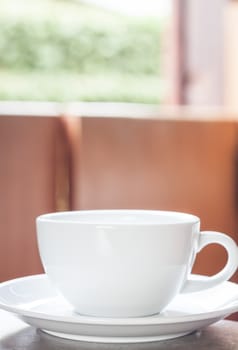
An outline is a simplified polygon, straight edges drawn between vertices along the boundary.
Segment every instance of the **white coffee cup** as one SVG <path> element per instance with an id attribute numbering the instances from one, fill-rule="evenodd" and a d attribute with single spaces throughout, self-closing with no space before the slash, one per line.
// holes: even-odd
<path id="1" fill-rule="evenodd" d="M 238 267 L 238 252 L 236 243 L 225 234 L 214 232 L 200 232 L 200 222 L 199 218 L 190 214 L 164 211 L 130 210 L 94 210 L 92 211 L 82 211 L 62 212 L 42 215 L 37 218 L 37 234 L 40 254 L 45 271 L 49 278 L 64 297 L 73 307 L 77 313 L 91 316 L 119 318 L 124 317 L 137 317 L 155 314 L 163 310 L 178 293 L 198 291 L 215 286 L 230 278 Z M 226 265 L 219 273 L 209 278 L 191 278 L 191 271 L 196 255 L 202 248 L 211 243 L 217 243 L 221 245 L 227 250 L 228 258 Z"/>

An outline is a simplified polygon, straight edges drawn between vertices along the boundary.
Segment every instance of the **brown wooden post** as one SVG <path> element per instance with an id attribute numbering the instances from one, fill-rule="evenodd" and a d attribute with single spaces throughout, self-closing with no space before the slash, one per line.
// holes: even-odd
<path id="1" fill-rule="evenodd" d="M 227 0 L 175 0 L 173 3 L 173 26 L 170 52 L 168 56 L 168 60 L 172 60 L 171 70 L 172 74 L 168 73 L 168 79 L 170 82 L 171 98 L 167 100 L 173 104 L 200 105 L 223 105 L 224 99 L 224 12 Z"/>
<path id="2" fill-rule="evenodd" d="M 227 7 L 225 13 L 225 25 L 224 48 L 224 95 L 225 93 L 224 101 L 225 105 L 232 108 L 237 109 L 238 107 L 238 64 L 237 66 L 238 58 L 238 0 L 228 0 L 227 3 Z"/>
<path id="3" fill-rule="evenodd" d="M 169 83 L 169 88 L 168 95 L 164 101 L 166 104 L 181 105 L 185 103 L 184 88 L 184 72 L 186 55 L 185 28 L 186 23 L 185 19 L 186 15 L 186 0 L 174 0 L 172 3 L 172 14 L 169 26 L 168 32 L 166 32 L 164 40 L 167 44 L 166 45 L 167 49 L 165 55 L 165 78 Z"/>

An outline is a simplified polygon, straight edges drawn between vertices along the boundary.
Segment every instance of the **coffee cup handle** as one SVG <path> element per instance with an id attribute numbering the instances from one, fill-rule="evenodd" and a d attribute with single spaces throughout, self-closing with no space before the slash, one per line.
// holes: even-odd
<path id="1" fill-rule="evenodd" d="M 234 240 L 225 234 L 217 232 L 209 231 L 202 231 L 199 238 L 197 252 L 201 250 L 206 246 L 213 243 L 221 245 L 226 249 L 228 255 L 227 262 L 225 266 L 221 271 L 214 275 L 210 277 L 206 277 L 191 275 L 185 283 L 180 293 L 186 293 L 202 291 L 203 290 L 214 287 L 229 279 L 233 275 L 236 270 L 238 266 L 238 248 Z"/>

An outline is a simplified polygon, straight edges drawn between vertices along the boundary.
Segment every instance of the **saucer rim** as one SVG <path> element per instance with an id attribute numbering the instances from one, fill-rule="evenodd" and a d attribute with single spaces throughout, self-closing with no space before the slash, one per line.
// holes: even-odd
<path id="1" fill-rule="evenodd" d="M 137 326 L 179 324 L 190 322 L 206 320 L 217 318 L 224 318 L 233 313 L 238 311 L 238 284 L 237 286 L 237 300 L 224 305 L 220 308 L 211 311 L 207 311 L 179 316 L 175 317 L 165 316 L 162 318 L 160 314 L 148 316 L 129 318 L 108 318 L 88 316 L 84 315 L 70 316 L 66 316 L 54 315 L 26 309 L 8 304 L 0 300 L 0 309 L 16 314 L 17 316 L 62 323 L 68 323 L 84 325 L 105 326 Z M 14 283 L 23 282 L 27 280 L 48 280 L 47 274 L 36 274 L 17 278 L 0 283 L 0 296 L 1 294 L 1 288 L 13 285 Z M 234 282 L 227 281 L 222 284 L 236 285 Z"/>

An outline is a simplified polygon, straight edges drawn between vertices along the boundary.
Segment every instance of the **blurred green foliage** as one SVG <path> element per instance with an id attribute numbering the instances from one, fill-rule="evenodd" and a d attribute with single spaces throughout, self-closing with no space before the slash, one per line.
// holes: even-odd
<path id="1" fill-rule="evenodd" d="M 83 73 L 91 73 L 108 71 L 136 74 L 159 74 L 159 33 L 158 26 L 153 23 L 147 23 L 147 25 L 141 21 L 134 21 L 124 20 L 121 26 L 117 25 L 108 27 L 107 23 L 97 22 L 86 22 L 80 23 L 80 21 L 65 22 L 56 19 L 39 21 L 18 19 L 18 20 L 0 18 L 0 65 L 1 69 L 32 70 L 68 70 Z"/>
<path id="2" fill-rule="evenodd" d="M 0 5 L 10 11 L 0 13 L 0 81 L 0 99 L 59 100 L 71 100 L 106 101 L 157 102 L 161 91 L 161 83 L 159 78 L 160 68 L 160 25 L 155 18 L 143 18 L 137 19 L 110 13 L 92 7 L 65 1 L 43 0 L 41 2 L 33 0 L 0 0 Z M 13 3 L 12 8 L 18 7 L 14 14 L 10 10 Z M 27 7 L 21 7 L 24 2 Z"/>
<path id="3" fill-rule="evenodd" d="M 0 100 L 13 100 L 56 101 L 62 102 L 77 101 L 100 101 L 104 102 L 111 101 L 118 102 L 159 103 L 160 96 L 163 92 L 163 88 L 157 78 L 150 75 L 136 75 L 118 74 L 101 74 L 103 75 L 78 74 L 66 72 L 50 72 L 43 74 L 39 71 L 23 73 L 5 71 L 0 73 L 1 80 L 0 89 Z"/>

